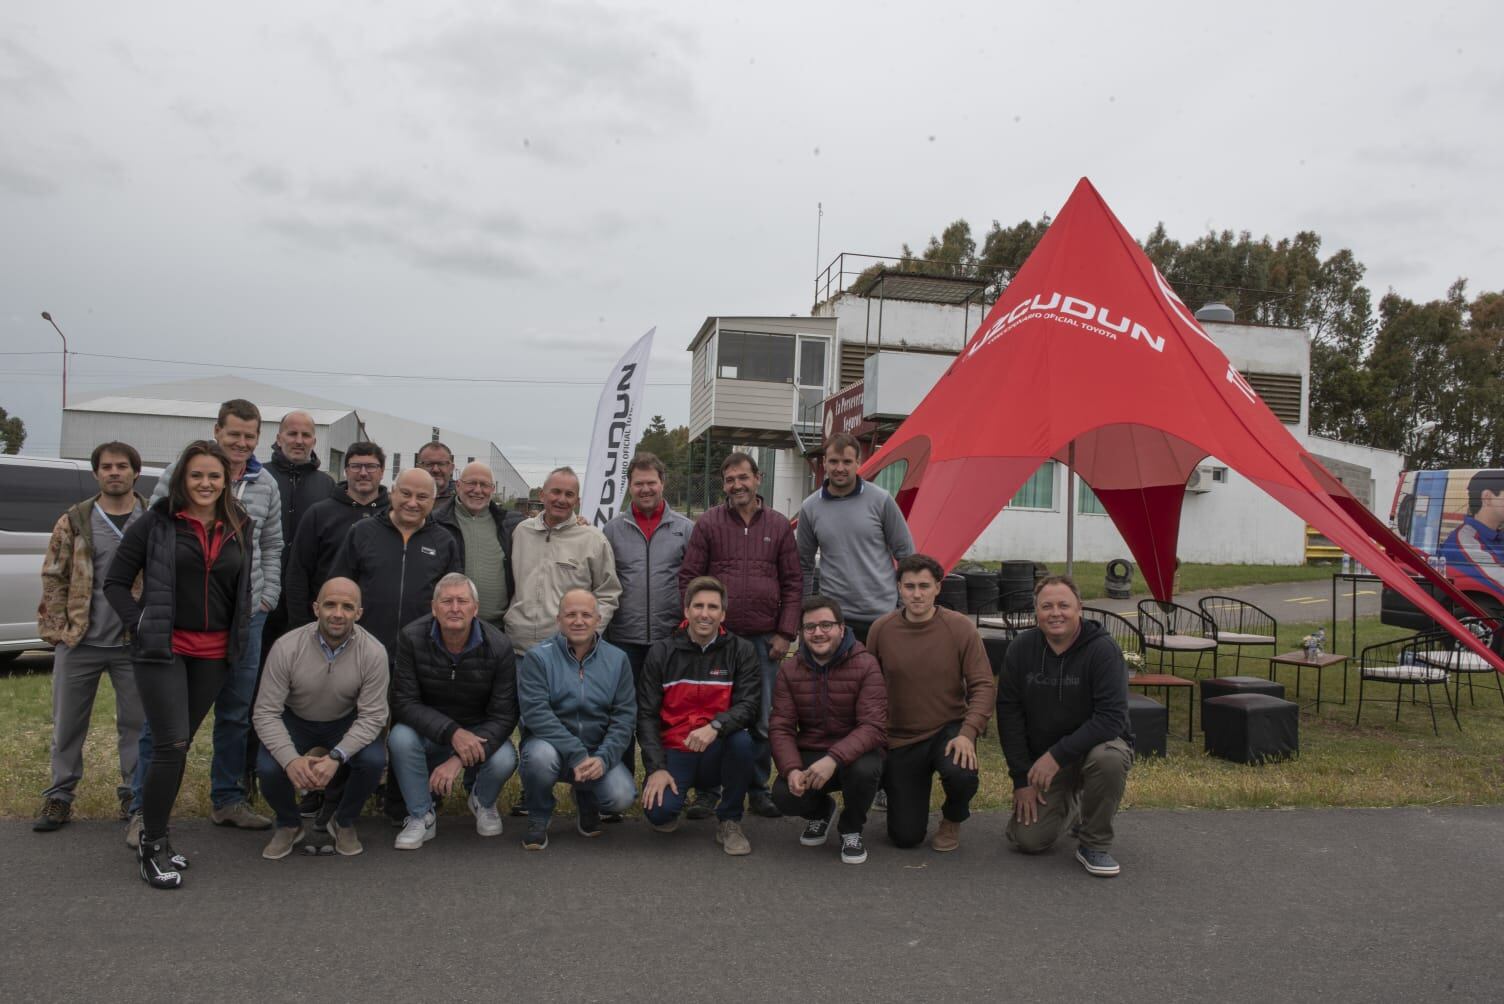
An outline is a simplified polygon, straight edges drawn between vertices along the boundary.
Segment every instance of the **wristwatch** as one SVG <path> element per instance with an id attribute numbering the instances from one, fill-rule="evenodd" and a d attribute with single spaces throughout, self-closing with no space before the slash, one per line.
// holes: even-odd
<path id="1" fill-rule="evenodd" d="M 333 760 L 338 764 L 344 765 L 347 759 L 344 751 L 336 747 L 328 755 L 329 759 Z"/>
<path id="2" fill-rule="evenodd" d="M 719 734 L 722 730 L 722 723 L 718 720 L 712 720 L 709 724 L 710 727 Z"/>

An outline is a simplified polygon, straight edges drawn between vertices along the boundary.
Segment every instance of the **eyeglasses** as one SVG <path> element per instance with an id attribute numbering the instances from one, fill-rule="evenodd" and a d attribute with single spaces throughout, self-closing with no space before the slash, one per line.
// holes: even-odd
<path id="1" fill-rule="evenodd" d="M 495 482 L 467 480 L 462 480 L 458 483 L 465 488 L 476 488 L 484 490 L 491 490 L 495 488 Z"/>
<path id="2" fill-rule="evenodd" d="M 345 466 L 346 470 L 359 473 L 371 473 L 380 471 L 383 465 L 372 463 L 347 463 Z"/>
<path id="3" fill-rule="evenodd" d="M 840 626 L 838 622 L 828 620 L 819 622 L 807 622 L 802 624 L 803 631 L 807 633 L 826 632 L 833 630 Z"/>
<path id="4" fill-rule="evenodd" d="M 429 469 L 440 469 L 453 466 L 453 461 L 441 460 L 420 461 L 418 465 L 426 470 Z"/>

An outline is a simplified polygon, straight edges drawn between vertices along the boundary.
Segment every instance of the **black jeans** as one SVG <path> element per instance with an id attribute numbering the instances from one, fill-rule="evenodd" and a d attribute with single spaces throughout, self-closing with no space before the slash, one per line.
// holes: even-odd
<path id="1" fill-rule="evenodd" d="M 820 790 L 807 789 L 804 795 L 796 796 L 790 791 L 786 778 L 780 775 L 774 783 L 771 794 L 774 802 L 786 815 L 797 815 L 809 820 L 823 819 L 829 813 L 833 800 L 829 792 L 840 790 L 843 794 L 843 807 L 837 822 L 838 833 L 845 834 L 862 832 L 883 773 L 883 759 L 880 753 L 873 751 L 864 755 L 851 765 L 838 765 L 829 782 Z M 800 750 L 801 759 L 805 769 L 826 754 L 822 751 Z"/>
<path id="2" fill-rule="evenodd" d="M 135 680 L 152 738 L 151 759 L 142 785 L 143 840 L 156 840 L 166 836 L 172 807 L 177 797 L 185 770 L 187 753 L 194 736 L 220 691 L 228 675 L 228 663 L 224 660 L 199 659 L 175 656 L 171 663 L 134 663 Z"/>
<path id="3" fill-rule="evenodd" d="M 646 656 L 650 646 L 646 644 L 619 642 L 612 642 L 627 655 L 632 673 L 635 696 L 637 685 L 640 679 Z M 634 733 L 627 746 L 621 761 L 635 778 L 636 770 L 636 762 L 635 721 L 634 723 Z"/>
<path id="4" fill-rule="evenodd" d="M 941 811 L 945 819 L 959 823 L 969 818 L 969 804 L 978 789 L 978 771 L 962 768 L 944 753 L 945 745 L 959 734 L 962 722 L 949 723 L 930 738 L 904 747 L 888 749 L 884 778 L 884 787 L 888 796 L 887 828 L 890 839 L 896 846 L 903 848 L 915 847 L 923 841 L 927 829 L 933 778 L 938 773 L 945 796 Z"/>

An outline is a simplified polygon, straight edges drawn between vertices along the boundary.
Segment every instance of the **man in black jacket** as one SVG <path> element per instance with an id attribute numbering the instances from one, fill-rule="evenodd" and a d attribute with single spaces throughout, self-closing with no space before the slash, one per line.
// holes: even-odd
<path id="1" fill-rule="evenodd" d="M 714 577 L 704 576 L 692 580 L 686 588 L 685 621 L 670 637 L 659 641 L 649 649 L 638 684 L 637 734 L 646 773 L 642 802 L 648 821 L 661 833 L 675 830 L 689 790 L 719 789 L 717 841 L 728 855 L 749 855 L 751 847 L 741 827 L 744 799 L 753 774 L 754 743 L 747 729 L 757 721 L 761 706 L 761 668 L 752 642 L 729 633 L 723 627 L 726 611 L 725 587 Z"/>
<path id="2" fill-rule="evenodd" d="M 288 630 L 314 620 L 313 605 L 319 591 L 330 576 L 330 569 L 349 528 L 357 523 L 385 512 L 391 503 L 386 489 L 381 483 L 385 460 L 384 452 L 376 443 L 358 442 L 349 445 L 344 462 L 346 481 L 339 483 L 328 497 L 313 504 L 299 519 L 296 536 L 283 538 L 291 542 L 284 551 L 287 561 L 283 577 L 283 594 L 287 601 Z"/>
<path id="3" fill-rule="evenodd" d="M 365 613 L 362 623 L 394 659 L 400 628 L 428 612 L 435 584 L 445 574 L 462 570 L 462 559 L 452 534 L 428 519 L 434 503 L 434 481 L 425 471 L 413 467 L 399 475 L 393 487 L 390 510 L 351 527 L 331 568 L 330 576 L 353 579 L 361 589 Z"/>
<path id="4" fill-rule="evenodd" d="M 447 795 L 462 772 L 478 833 L 484 837 L 501 835 L 504 827 L 495 803 L 506 781 L 516 769 L 517 755 L 509 739 L 518 719 L 515 655 L 506 635 L 477 616 L 478 596 L 474 583 L 461 573 L 445 574 L 434 590 L 432 613 L 407 625 L 400 634 L 392 683 L 393 725 L 388 740 L 390 763 L 409 813 L 395 844 L 397 850 L 418 850 L 437 833 L 432 794 Z"/>
<path id="5" fill-rule="evenodd" d="M 1121 650 L 1100 625 L 1082 620 L 1080 594 L 1071 578 L 1049 575 L 1035 586 L 1036 627 L 1023 632 L 1009 647 L 998 683 L 998 719 L 1000 740 L 1014 787 L 1014 808 L 1005 834 L 1017 850 L 1033 854 L 1048 850 L 1066 828 L 1073 827 L 1080 843 L 1075 857 L 1090 874 L 1109 878 L 1121 870 L 1109 850 L 1114 835 L 1113 822 L 1131 765 L 1133 737 L 1127 714 L 1127 673 Z"/>
<path id="6" fill-rule="evenodd" d="M 281 558 L 283 588 L 276 606 L 270 611 L 263 627 L 261 657 L 263 666 L 272 645 L 289 627 L 288 608 L 287 571 L 297 530 L 302 519 L 315 504 L 330 497 L 335 492 L 335 483 L 330 476 L 319 469 L 319 460 L 315 448 L 317 442 L 314 421 L 307 412 L 294 410 L 283 415 L 273 447 L 271 461 L 266 467 L 278 486 L 280 494 L 283 548 Z"/>

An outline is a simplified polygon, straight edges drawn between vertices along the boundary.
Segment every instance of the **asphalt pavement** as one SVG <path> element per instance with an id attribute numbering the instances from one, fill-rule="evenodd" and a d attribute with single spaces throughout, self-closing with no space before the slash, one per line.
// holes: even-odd
<path id="1" fill-rule="evenodd" d="M 1176 602 L 1195 609 L 1200 598 L 1215 595 L 1226 595 L 1245 600 L 1267 611 L 1280 623 L 1322 623 L 1330 621 L 1332 612 L 1332 584 L 1330 580 L 1312 581 L 1218 588 L 1176 594 Z M 1377 616 L 1380 611 L 1380 583 L 1367 581 L 1354 583 L 1344 580 L 1337 584 L 1337 611 L 1339 622 L 1344 624 L 1352 619 L 1355 600 L 1357 618 Z M 1145 595 L 1136 595 L 1128 600 L 1095 599 L 1088 601 L 1088 605 L 1122 613 L 1133 613 Z"/>
<path id="2" fill-rule="evenodd" d="M 7 891 L 0 905 L 6 995 L 12 1000 L 466 1000 L 501 997 L 546 1001 L 769 999 L 821 1001 L 1078 1000 L 1499 1000 L 1504 964 L 1493 941 L 1504 909 L 1504 807 L 1426 809 L 1123 813 L 1114 850 L 1125 870 L 1115 880 L 1088 877 L 1066 845 L 1035 859 L 1006 850 L 998 813 L 972 818 L 956 854 L 892 848 L 874 814 L 866 865 L 843 866 L 835 846 L 801 848 L 794 820 L 748 822 L 754 854 L 730 859 L 713 844 L 713 823 L 687 823 L 670 836 L 631 820 L 587 841 L 558 817 L 546 852 L 525 852 L 514 819 L 502 838 L 480 839 L 467 818 L 445 817 L 437 839 L 419 852 L 396 852 L 384 822 L 362 821 L 367 853 L 357 858 L 259 858 L 265 835 L 183 822 L 173 842 L 194 859 L 183 890 L 153 892 L 139 881 L 117 824 L 75 823 L 54 834 L 32 834 L 24 821 L 0 822 Z"/>

